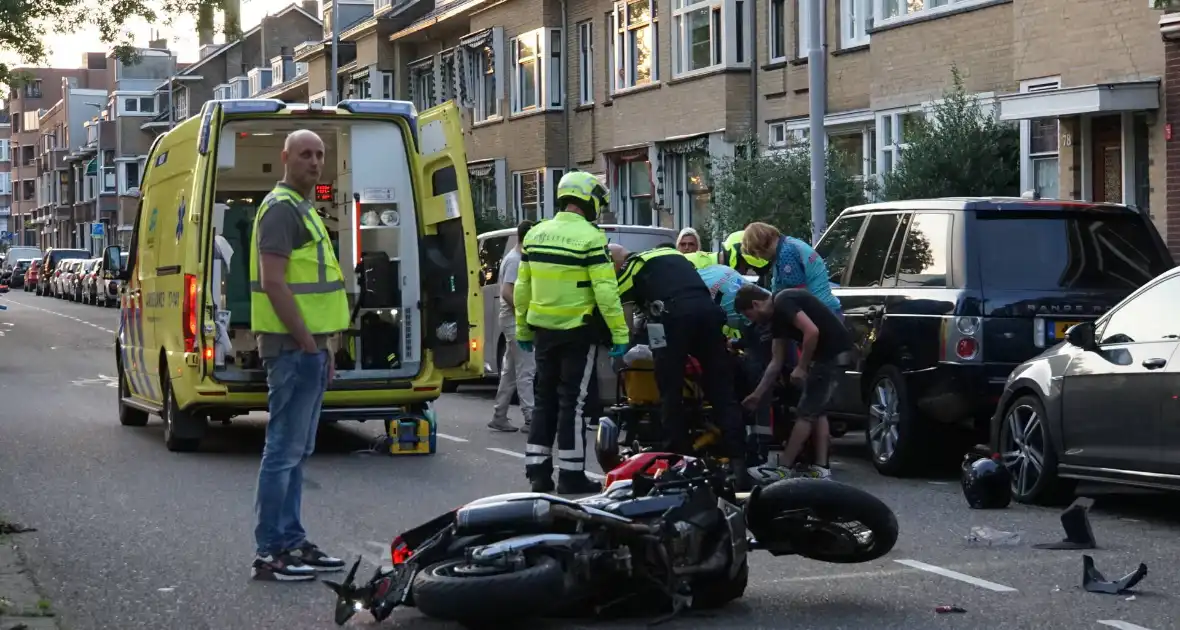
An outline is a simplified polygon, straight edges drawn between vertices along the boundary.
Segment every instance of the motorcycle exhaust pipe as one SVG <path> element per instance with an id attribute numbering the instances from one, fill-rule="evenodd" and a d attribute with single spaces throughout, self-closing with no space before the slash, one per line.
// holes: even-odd
<path id="1" fill-rule="evenodd" d="M 458 531 L 462 533 L 484 533 L 526 526 L 549 525 L 553 520 L 551 505 L 548 501 L 538 499 L 529 501 L 507 501 L 467 506 L 457 511 L 455 518 Z"/>
<path id="2" fill-rule="evenodd" d="M 636 534 L 656 534 L 660 531 L 658 527 L 641 523 L 620 520 L 597 515 L 592 513 L 558 504 L 550 505 L 550 512 L 555 516 L 603 526 L 603 527 Z"/>

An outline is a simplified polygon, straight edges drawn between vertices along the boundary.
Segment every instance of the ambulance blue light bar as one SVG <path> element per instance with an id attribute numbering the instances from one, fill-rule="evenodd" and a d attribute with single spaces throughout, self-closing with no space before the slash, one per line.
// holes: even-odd
<path id="1" fill-rule="evenodd" d="M 337 107 L 353 114 L 360 114 L 397 115 L 407 118 L 412 121 L 417 118 L 417 112 L 413 103 L 406 101 L 382 100 L 374 100 L 370 99 L 358 100 L 345 99 L 339 102 Z"/>
<path id="2" fill-rule="evenodd" d="M 286 103 L 277 99 L 235 99 L 220 101 L 223 112 L 228 115 L 241 114 L 270 113 L 276 113 L 286 108 Z"/>

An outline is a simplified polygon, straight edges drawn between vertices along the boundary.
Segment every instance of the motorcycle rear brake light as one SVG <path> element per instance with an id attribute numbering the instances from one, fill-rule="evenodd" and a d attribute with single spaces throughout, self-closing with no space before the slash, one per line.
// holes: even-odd
<path id="1" fill-rule="evenodd" d="M 391 544 L 391 559 L 394 566 L 404 564 L 409 560 L 413 553 L 400 536 L 397 536 Z"/>

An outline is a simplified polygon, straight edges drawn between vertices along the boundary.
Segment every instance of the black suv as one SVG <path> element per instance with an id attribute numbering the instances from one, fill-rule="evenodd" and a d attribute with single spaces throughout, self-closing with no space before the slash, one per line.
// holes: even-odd
<path id="1" fill-rule="evenodd" d="M 902 475 L 922 465 L 934 454 L 952 454 L 975 442 L 987 442 L 989 421 L 1012 369 L 1062 340 L 1069 325 L 1096 318 L 1175 263 L 1148 215 L 1123 205 L 1015 198 L 947 198 L 870 204 L 846 209 L 823 235 L 815 250 L 826 260 L 834 292 L 841 301 L 849 329 L 861 350 L 860 364 L 843 377 L 828 414 L 835 420 L 864 426 L 874 465 L 884 475 Z"/>

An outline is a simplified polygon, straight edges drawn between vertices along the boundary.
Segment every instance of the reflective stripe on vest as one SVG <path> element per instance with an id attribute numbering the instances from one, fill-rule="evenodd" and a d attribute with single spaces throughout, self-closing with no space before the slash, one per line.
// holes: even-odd
<path id="1" fill-rule="evenodd" d="M 296 300 L 296 304 L 310 332 L 317 335 L 335 332 L 348 328 L 349 312 L 343 277 L 334 253 L 329 253 L 330 240 L 326 229 L 310 202 L 281 184 L 266 196 L 255 217 L 250 267 L 251 310 L 252 329 L 256 332 L 287 333 L 274 310 L 269 298 L 263 290 L 260 279 L 260 254 L 257 247 L 258 227 L 263 216 L 276 202 L 285 202 L 293 204 L 308 231 L 312 239 L 292 252 L 287 268 L 286 281 Z"/>

